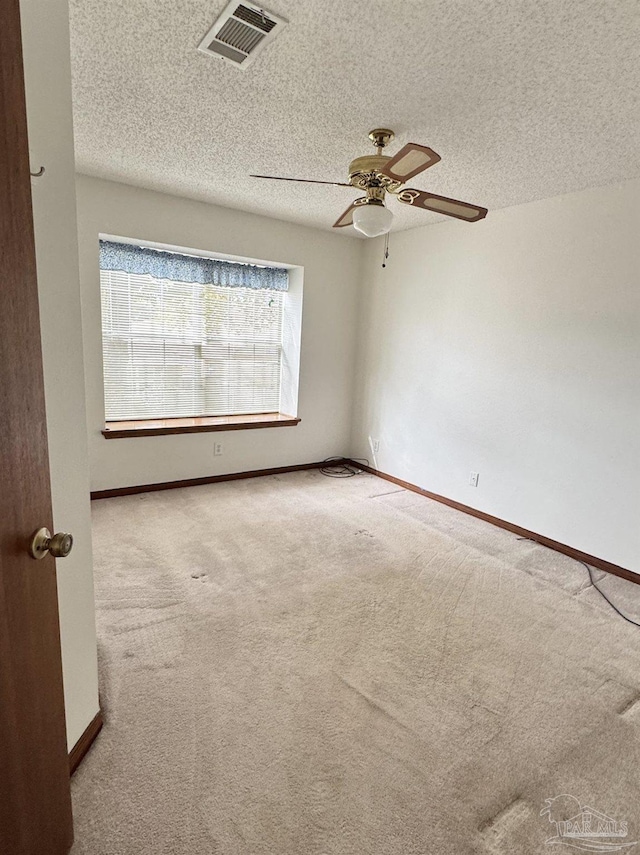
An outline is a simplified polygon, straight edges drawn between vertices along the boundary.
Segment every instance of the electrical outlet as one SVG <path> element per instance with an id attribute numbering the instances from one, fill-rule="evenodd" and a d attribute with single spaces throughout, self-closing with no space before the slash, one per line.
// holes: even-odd
<path id="1" fill-rule="evenodd" d="M 380 441 L 377 439 L 370 439 L 370 442 L 373 453 L 378 453 L 380 449 Z"/>
<path id="2" fill-rule="evenodd" d="M 478 485 L 479 477 L 479 473 L 477 472 L 472 471 L 470 472 L 469 481 L 469 485 L 473 487 L 477 487 Z"/>
<path id="3" fill-rule="evenodd" d="M 221 442 L 218 442 L 214 443 L 214 455 L 217 456 L 221 456 L 223 453 L 223 445 Z"/>

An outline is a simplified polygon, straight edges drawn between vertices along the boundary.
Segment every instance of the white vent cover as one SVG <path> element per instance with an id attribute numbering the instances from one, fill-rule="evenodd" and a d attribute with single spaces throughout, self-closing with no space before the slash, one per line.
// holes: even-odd
<path id="1" fill-rule="evenodd" d="M 256 57 L 288 22 L 282 18 L 250 3 L 238 3 L 238 0 L 232 0 L 199 45 L 197 49 L 204 53 L 220 57 L 226 61 L 243 68 L 248 67 Z"/>

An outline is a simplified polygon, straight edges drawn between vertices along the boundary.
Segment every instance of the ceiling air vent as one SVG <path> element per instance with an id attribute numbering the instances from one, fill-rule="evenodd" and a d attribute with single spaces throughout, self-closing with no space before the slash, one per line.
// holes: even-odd
<path id="1" fill-rule="evenodd" d="M 248 67 L 256 57 L 287 23 L 286 20 L 250 3 L 239 3 L 235 0 L 229 4 L 199 45 L 197 49 L 204 53 L 217 56 L 242 68 Z"/>

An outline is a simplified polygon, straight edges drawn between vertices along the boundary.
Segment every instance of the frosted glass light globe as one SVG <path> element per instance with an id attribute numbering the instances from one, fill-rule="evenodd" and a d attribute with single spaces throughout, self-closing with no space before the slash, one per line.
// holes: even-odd
<path id="1" fill-rule="evenodd" d="M 366 236 L 372 238 L 389 232 L 392 225 L 393 215 L 384 205 L 378 204 L 366 204 L 355 207 L 353 214 L 353 227 Z"/>

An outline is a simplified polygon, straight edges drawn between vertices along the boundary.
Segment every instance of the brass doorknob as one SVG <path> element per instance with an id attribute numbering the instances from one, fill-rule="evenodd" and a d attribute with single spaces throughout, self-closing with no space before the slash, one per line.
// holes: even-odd
<path id="1" fill-rule="evenodd" d="M 73 545 L 73 538 L 71 534 L 62 532 L 57 533 L 52 536 L 47 528 L 40 528 L 34 534 L 31 540 L 29 551 L 32 558 L 37 559 L 41 559 L 48 553 L 57 558 L 65 558 L 70 552 Z"/>

